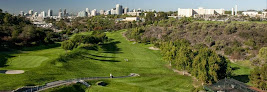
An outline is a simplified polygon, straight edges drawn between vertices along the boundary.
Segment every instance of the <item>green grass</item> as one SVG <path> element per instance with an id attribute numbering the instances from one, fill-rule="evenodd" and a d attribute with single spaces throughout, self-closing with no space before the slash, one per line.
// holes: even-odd
<path id="1" fill-rule="evenodd" d="M 7 65 L 11 67 L 20 68 L 32 68 L 40 66 L 42 62 L 48 59 L 47 57 L 39 56 L 21 56 L 12 58 L 11 59 L 8 63 Z"/>
<path id="2" fill-rule="evenodd" d="M 171 92 L 188 92 L 193 89 L 191 77 L 184 76 L 176 74 L 165 66 L 168 63 L 163 61 L 159 51 L 154 51 L 147 48 L 153 45 L 138 44 L 134 44 L 126 40 L 121 34 L 123 31 L 108 33 L 106 35 L 114 41 L 102 45 L 100 51 L 96 51 L 81 49 L 77 49 L 83 52 L 88 57 L 84 58 L 77 57 L 70 60 L 65 63 L 57 62 L 56 59 L 59 55 L 65 53 L 65 51 L 59 47 L 30 51 L 25 52 L 17 54 L 10 54 L 15 57 L 9 59 L 10 62 L 14 58 L 18 58 L 18 56 L 30 56 L 45 57 L 49 59 L 42 61 L 42 63 L 34 63 L 36 64 L 40 64 L 42 65 L 31 68 L 20 67 L 20 68 L 14 67 L 19 65 L 9 64 L 11 65 L 0 69 L 2 70 L 7 69 L 22 69 L 27 71 L 23 74 L 17 75 L 8 75 L 0 74 L 0 90 L 8 90 L 15 89 L 19 87 L 30 85 L 42 85 L 48 82 L 58 80 L 62 80 L 74 78 L 87 77 L 98 77 L 107 76 L 111 73 L 115 76 L 123 76 L 128 75 L 131 73 L 137 73 L 141 75 L 140 77 L 127 78 L 121 79 L 115 79 L 109 80 L 110 82 L 108 86 L 105 87 L 93 86 L 85 91 L 93 92 L 96 91 L 112 92 L 123 91 L 150 91 L 162 92 L 166 91 Z M 124 61 L 124 59 L 128 59 L 128 62 Z"/>
<path id="3" fill-rule="evenodd" d="M 248 62 L 246 61 L 245 60 L 243 64 L 239 64 L 243 62 L 233 63 L 230 64 L 230 65 L 233 69 L 232 75 L 234 76 L 231 78 L 233 78 L 240 81 L 249 84 L 247 85 L 251 85 L 249 82 L 249 78 L 250 72 L 253 68 L 248 66 Z"/>

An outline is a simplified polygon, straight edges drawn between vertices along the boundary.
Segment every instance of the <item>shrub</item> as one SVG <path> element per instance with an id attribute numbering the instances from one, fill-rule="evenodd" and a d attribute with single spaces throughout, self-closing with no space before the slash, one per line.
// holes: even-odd
<path id="1" fill-rule="evenodd" d="M 232 34 L 236 32 L 237 32 L 237 30 L 236 26 L 232 25 L 233 24 L 229 24 L 225 27 L 224 31 L 227 35 Z"/>

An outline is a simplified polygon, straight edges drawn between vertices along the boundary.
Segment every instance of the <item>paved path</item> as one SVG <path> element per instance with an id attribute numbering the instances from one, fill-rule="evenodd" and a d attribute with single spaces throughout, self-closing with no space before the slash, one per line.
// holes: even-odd
<path id="1" fill-rule="evenodd" d="M 28 87 L 30 86 L 23 87 L 16 90 L 11 91 L 14 92 L 37 92 L 42 91 L 47 89 L 56 87 L 69 84 L 81 83 L 87 86 L 87 87 L 91 87 L 90 86 L 87 82 L 84 81 L 91 80 L 106 79 L 110 79 L 110 77 L 90 77 L 88 78 L 80 78 L 67 80 L 53 81 L 55 82 L 46 83 L 45 85 L 39 86 L 34 86 Z M 123 76 L 113 77 L 114 78 L 123 78 L 132 77 L 139 76 L 139 74 L 131 73 L 131 74 L 127 76 Z"/>

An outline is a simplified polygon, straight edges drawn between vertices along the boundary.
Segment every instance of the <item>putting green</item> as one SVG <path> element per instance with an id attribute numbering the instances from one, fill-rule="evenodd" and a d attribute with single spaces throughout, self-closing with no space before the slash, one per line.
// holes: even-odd
<path id="1" fill-rule="evenodd" d="M 15 57 L 9 60 L 8 65 L 9 66 L 15 68 L 32 68 L 40 66 L 42 62 L 48 59 L 47 57 L 41 56 L 19 56 Z"/>

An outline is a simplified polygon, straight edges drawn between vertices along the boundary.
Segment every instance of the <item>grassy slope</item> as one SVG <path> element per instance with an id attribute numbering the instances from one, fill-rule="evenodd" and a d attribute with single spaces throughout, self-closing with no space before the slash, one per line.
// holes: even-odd
<path id="1" fill-rule="evenodd" d="M 98 51 L 85 51 L 89 53 L 85 55 L 91 58 L 79 58 L 73 59 L 65 63 L 60 63 L 52 61 L 60 54 L 65 53 L 65 51 L 59 48 L 55 48 L 35 51 L 31 51 L 27 53 L 18 54 L 14 54 L 14 56 L 24 55 L 35 56 L 44 56 L 50 59 L 43 61 L 40 67 L 32 68 L 26 68 L 23 70 L 27 70 L 25 74 L 17 75 L 8 75 L 0 74 L 0 90 L 8 90 L 27 85 L 39 85 L 51 81 L 74 78 L 86 77 L 107 76 L 111 73 L 115 76 L 122 76 L 127 75 L 130 73 L 137 73 L 141 75 L 141 77 L 110 80 L 110 84 L 106 87 L 93 86 L 89 91 L 128 91 L 178 91 L 182 92 L 189 91 L 193 88 L 192 81 L 190 77 L 182 76 L 175 73 L 164 66 L 166 63 L 162 61 L 160 56 L 159 51 L 152 51 L 147 48 L 152 45 L 137 44 L 133 44 L 123 38 L 121 32 L 107 33 L 110 38 L 114 38 L 113 42 L 102 46 L 102 50 Z M 1 69 L 14 69 L 12 65 L 5 68 L 0 68 Z M 127 63 L 124 59 L 130 59 Z"/>
<path id="2" fill-rule="evenodd" d="M 232 74 L 233 72 L 233 77 L 231 78 L 233 78 L 240 81 L 249 84 L 247 85 L 251 85 L 249 82 L 249 78 L 250 72 L 253 68 L 254 67 L 250 67 L 248 66 L 252 66 L 247 63 L 250 61 L 242 61 L 235 63 L 231 63 L 230 65 L 233 69 L 233 70 Z"/>

